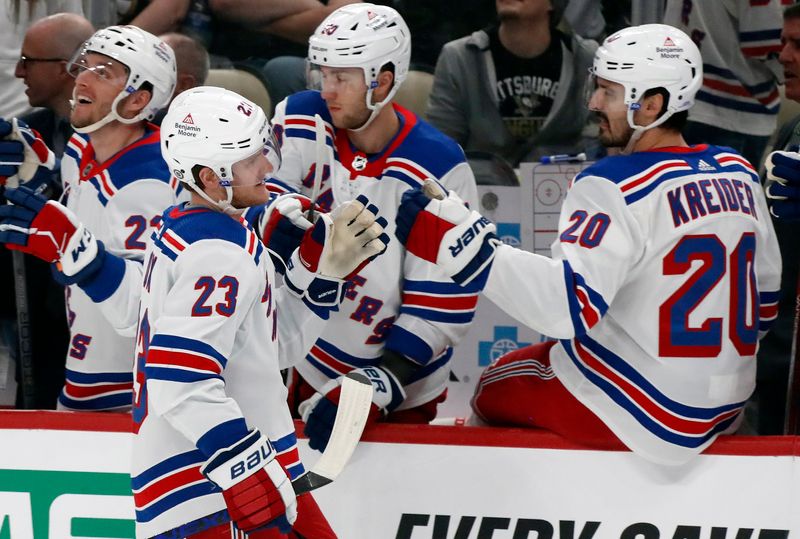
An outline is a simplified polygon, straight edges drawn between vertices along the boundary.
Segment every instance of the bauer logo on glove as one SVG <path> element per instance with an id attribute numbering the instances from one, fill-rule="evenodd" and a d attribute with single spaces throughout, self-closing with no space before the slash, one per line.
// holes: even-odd
<path id="1" fill-rule="evenodd" d="M 476 238 L 485 227 L 490 226 L 494 226 L 488 218 L 481 216 L 458 238 L 455 244 L 448 246 L 451 256 L 456 257 Z"/>

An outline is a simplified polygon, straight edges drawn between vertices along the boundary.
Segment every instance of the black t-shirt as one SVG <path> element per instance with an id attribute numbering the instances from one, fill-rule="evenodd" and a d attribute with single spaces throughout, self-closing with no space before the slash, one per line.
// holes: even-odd
<path id="1" fill-rule="evenodd" d="M 562 61 L 562 52 L 561 43 L 564 35 L 553 29 L 549 47 L 541 55 L 529 59 L 517 57 L 502 46 L 499 39 L 497 25 L 486 30 L 490 38 L 490 48 L 495 66 L 497 83 L 495 88 L 500 113 L 509 132 L 519 141 L 527 140 L 538 133 L 551 110 L 559 85 Z"/>

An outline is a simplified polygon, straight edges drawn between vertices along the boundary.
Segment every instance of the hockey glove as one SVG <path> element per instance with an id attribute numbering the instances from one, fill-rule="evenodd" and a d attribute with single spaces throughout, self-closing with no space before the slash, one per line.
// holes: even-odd
<path id="1" fill-rule="evenodd" d="M 306 213 L 311 206 L 311 200 L 303 195 L 295 194 L 282 195 L 266 207 L 261 207 L 255 226 L 257 232 L 272 258 L 277 271 L 283 274 L 290 258 L 295 249 L 299 247 L 306 232 L 313 224 L 305 218 Z M 249 213 L 245 216 L 249 219 L 253 217 Z"/>
<path id="2" fill-rule="evenodd" d="M 298 411 L 305 424 L 304 432 L 309 440 L 309 446 L 320 451 L 324 451 L 330 438 L 335 420 L 338 407 L 343 376 L 328 383 L 320 392 L 298 405 Z M 397 408 L 405 399 L 405 393 L 396 376 L 388 370 L 377 366 L 358 368 L 353 371 L 362 374 L 368 378 L 373 386 L 373 401 L 367 421 L 367 425 L 374 423 L 382 417 Z"/>
<path id="3" fill-rule="evenodd" d="M 330 214 L 320 214 L 313 226 L 306 231 L 300 246 L 293 254 L 287 266 L 286 281 L 290 289 L 314 305 L 333 308 L 340 302 L 347 279 L 352 277 L 372 260 L 385 251 L 390 237 L 384 232 L 385 218 L 376 218 L 377 208 L 369 204 L 367 198 L 361 195 L 356 200 L 345 203 Z"/>
<path id="4" fill-rule="evenodd" d="M 63 284 L 79 283 L 94 274 L 102 265 L 102 259 L 105 253 L 102 243 L 96 240 L 91 232 L 80 223 L 74 213 L 59 203 L 44 198 L 25 186 L 14 189 L 5 189 L 5 195 L 10 204 L 0 207 L 0 242 L 5 243 L 7 248 L 24 252 L 51 263 L 56 263 L 57 268 L 63 275 Z"/>
<path id="5" fill-rule="evenodd" d="M 767 184 L 766 194 L 772 215 L 777 218 L 791 220 L 800 219 L 800 153 L 797 153 L 798 147 L 794 146 L 787 151 L 775 151 L 769 154 L 765 161 Z"/>
<path id="6" fill-rule="evenodd" d="M 477 212 L 469 210 L 458 196 L 452 191 L 448 194 L 433 180 L 426 180 L 422 190 L 409 190 L 403 196 L 396 220 L 396 236 L 409 252 L 440 267 L 459 285 L 481 290 L 488 276 L 499 241 L 495 233 L 496 226 Z"/>
<path id="7" fill-rule="evenodd" d="M 230 518 L 242 531 L 249 532 L 262 527 L 278 527 L 281 533 L 289 533 L 297 515 L 296 496 L 287 473 L 275 458 L 276 453 L 269 440 L 255 428 L 245 438 L 230 446 L 219 450 L 207 460 L 200 470 L 207 478 L 221 488 Z"/>
<path id="8" fill-rule="evenodd" d="M 13 188 L 18 183 L 13 180 L 28 182 L 36 176 L 45 179 L 42 175 L 49 176 L 56 163 L 55 155 L 46 145 L 37 131 L 28 127 L 23 121 L 13 118 L 10 122 L 0 119 L 0 169 L 0 185 L 8 182 Z"/>

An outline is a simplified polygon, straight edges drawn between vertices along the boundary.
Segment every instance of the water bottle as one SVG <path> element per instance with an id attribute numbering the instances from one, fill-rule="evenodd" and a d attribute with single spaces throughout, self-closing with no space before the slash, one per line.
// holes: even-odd
<path id="1" fill-rule="evenodd" d="M 188 12 L 181 28 L 181 32 L 191 37 L 200 43 L 207 49 L 210 47 L 213 33 L 212 22 L 212 14 L 207 0 L 192 0 Z"/>

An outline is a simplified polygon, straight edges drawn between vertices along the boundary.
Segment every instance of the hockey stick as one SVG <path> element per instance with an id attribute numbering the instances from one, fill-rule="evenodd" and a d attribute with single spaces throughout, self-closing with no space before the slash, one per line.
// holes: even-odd
<path id="1" fill-rule="evenodd" d="M 24 409 L 33 409 L 35 405 L 35 383 L 33 363 L 30 314 L 24 254 L 19 251 L 11 251 L 12 259 L 15 293 L 20 370 L 21 378 L 22 405 Z"/>
<path id="2" fill-rule="evenodd" d="M 319 196 L 325 165 L 327 162 L 327 146 L 326 139 L 327 135 L 325 125 L 320 115 L 315 113 L 315 168 L 314 181 L 310 198 L 311 200 L 311 206 L 308 213 L 308 220 L 313 223 L 315 211 L 316 203 Z"/>
<path id="3" fill-rule="evenodd" d="M 20 251 L 11 250 L 17 321 L 17 330 L 19 351 L 20 379 L 23 409 L 33 409 L 35 405 L 35 383 L 32 346 L 32 339 L 30 317 L 30 310 L 24 254 Z M 10 187 L 15 188 L 19 186 L 19 177 L 15 175 L 8 178 L 6 184 Z"/>
<path id="4" fill-rule="evenodd" d="M 372 401 L 372 385 L 366 377 L 358 373 L 348 373 L 342 383 L 339 403 L 331 436 L 325 449 L 321 456 L 310 471 L 292 482 L 296 494 L 300 495 L 326 485 L 335 480 L 349 460 L 360 438 L 366 423 Z"/>

